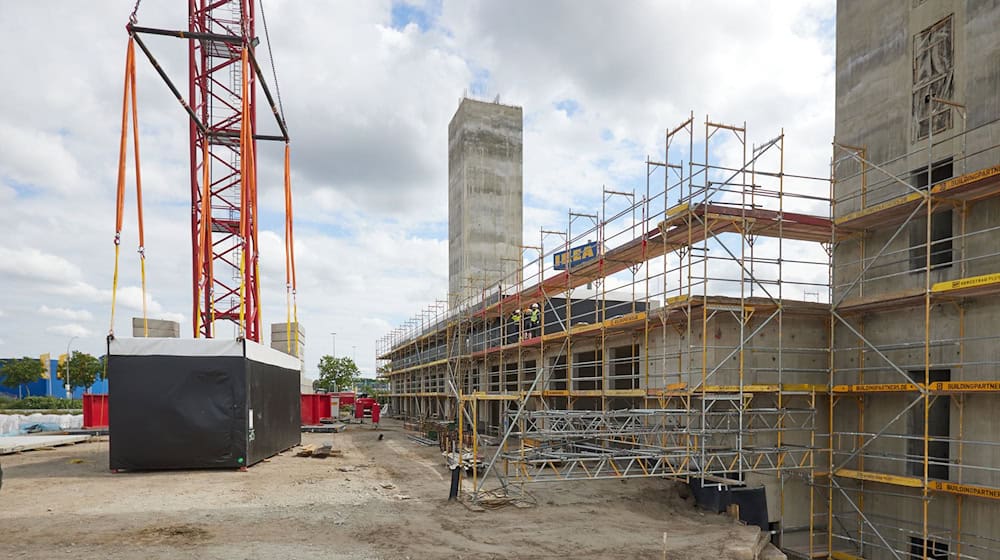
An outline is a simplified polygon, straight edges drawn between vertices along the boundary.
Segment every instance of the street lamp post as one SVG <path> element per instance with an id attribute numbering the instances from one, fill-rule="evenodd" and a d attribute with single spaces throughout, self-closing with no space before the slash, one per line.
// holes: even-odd
<path id="1" fill-rule="evenodd" d="M 336 332 L 331 332 L 332 338 L 332 345 L 333 353 L 332 357 L 336 359 Z"/>
<path id="2" fill-rule="evenodd" d="M 73 341 L 79 337 L 75 336 L 72 336 L 67 344 L 66 356 L 66 372 L 65 387 L 67 394 L 67 399 L 72 399 L 72 386 L 70 383 L 70 366 L 71 360 L 70 347 Z"/>

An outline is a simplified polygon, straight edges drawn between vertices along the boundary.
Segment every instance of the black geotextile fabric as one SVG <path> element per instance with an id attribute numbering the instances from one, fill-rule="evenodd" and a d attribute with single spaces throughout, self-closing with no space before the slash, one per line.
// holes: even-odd
<path id="1" fill-rule="evenodd" d="M 109 362 L 109 408 L 110 468 L 135 470 L 228 467 L 242 467 L 241 457 L 245 462 L 246 438 L 246 378 L 245 357 L 131 356 L 112 356 Z"/>
<path id="2" fill-rule="evenodd" d="M 301 439 L 301 418 L 300 377 L 298 371 L 283 369 L 275 365 L 247 360 L 249 388 L 249 407 L 253 414 L 247 416 L 252 418 L 248 439 L 249 445 L 247 456 L 248 464 L 252 464 L 300 443 Z"/>
<path id="3" fill-rule="evenodd" d="M 766 492 L 764 486 L 744 487 L 731 487 L 714 484 L 702 485 L 701 479 L 691 478 L 688 484 L 696 500 L 697 505 L 702 508 L 716 513 L 725 511 L 730 504 L 739 504 L 739 519 L 749 525 L 756 525 L 765 531 L 769 530 L 769 519 L 767 507 Z M 736 477 L 735 472 L 729 475 Z"/>
<path id="4" fill-rule="evenodd" d="M 141 470 L 215 468 L 236 468 L 250 465 L 300 442 L 300 401 L 299 372 L 234 356 L 112 356 L 109 362 L 109 400 L 110 468 L 118 470 Z"/>

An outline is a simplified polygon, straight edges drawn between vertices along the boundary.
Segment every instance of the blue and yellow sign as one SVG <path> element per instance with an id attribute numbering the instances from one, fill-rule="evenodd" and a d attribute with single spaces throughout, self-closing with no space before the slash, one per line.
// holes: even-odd
<path id="1" fill-rule="evenodd" d="M 571 267 L 579 265 L 595 259 L 599 253 L 599 246 L 597 242 L 589 242 L 587 244 L 572 248 L 568 251 L 557 252 L 553 254 L 553 268 L 556 270 L 566 270 L 567 264 Z"/>

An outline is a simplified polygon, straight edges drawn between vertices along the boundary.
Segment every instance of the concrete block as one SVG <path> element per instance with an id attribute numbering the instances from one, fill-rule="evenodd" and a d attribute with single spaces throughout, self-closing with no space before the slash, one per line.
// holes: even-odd
<path id="1" fill-rule="evenodd" d="M 287 354 L 302 358 L 304 354 L 305 342 L 305 336 L 304 329 L 300 323 L 293 322 L 289 324 L 285 322 L 271 323 L 271 337 L 270 344 L 271 348 L 278 350 Z M 294 336 L 297 330 L 299 337 Z M 298 353 L 296 353 L 296 345 L 298 349 Z"/>
<path id="2" fill-rule="evenodd" d="M 155 319 L 146 319 L 146 328 L 144 328 L 144 320 L 140 317 L 132 317 L 132 337 L 141 338 L 147 337 L 152 338 L 180 338 L 180 322 Z"/>
<path id="3" fill-rule="evenodd" d="M 763 549 L 758 556 L 759 560 L 787 560 L 787 555 L 782 552 L 772 544 L 768 543 Z"/>
<path id="4" fill-rule="evenodd" d="M 724 550 L 724 557 L 733 560 L 758 560 L 762 551 L 769 543 L 769 534 L 762 531 L 758 528 L 754 526 L 742 526 L 734 531 L 733 539 L 726 544 Z"/>

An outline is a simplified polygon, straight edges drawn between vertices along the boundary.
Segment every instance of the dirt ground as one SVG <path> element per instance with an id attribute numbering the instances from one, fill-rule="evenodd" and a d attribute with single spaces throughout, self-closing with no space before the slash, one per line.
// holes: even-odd
<path id="1" fill-rule="evenodd" d="M 678 497 L 674 483 L 657 479 L 566 483 L 529 487 L 538 504 L 530 508 L 508 507 L 475 513 L 459 503 L 447 502 L 448 474 L 437 448 L 421 446 L 407 439 L 399 424 L 387 420 L 378 433 L 366 424 L 339 434 L 303 434 L 303 444 L 331 441 L 344 457 L 320 459 L 302 458 L 289 451 L 242 472 L 226 470 L 111 474 L 107 467 L 108 442 L 98 441 L 1 457 L 5 475 L 0 497 L 0 558 L 51 559 L 278 559 L 291 558 L 356 559 L 509 559 L 575 558 L 680 560 L 725 558 L 724 543 L 747 538 L 747 528 L 732 523 L 728 518 L 695 510 Z"/>

